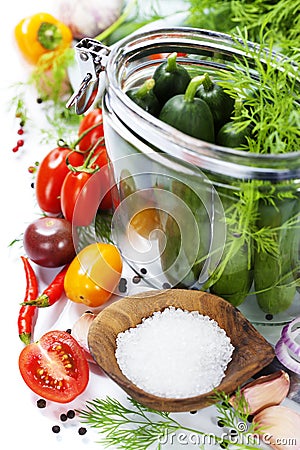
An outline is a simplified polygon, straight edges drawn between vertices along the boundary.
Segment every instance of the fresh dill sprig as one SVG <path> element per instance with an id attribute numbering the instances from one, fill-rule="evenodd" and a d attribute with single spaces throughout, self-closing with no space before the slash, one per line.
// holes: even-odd
<path id="1" fill-rule="evenodd" d="M 284 53 L 289 54 L 297 53 L 296 49 L 299 49 L 300 27 L 300 0 L 290 1 L 292 0 L 261 0 L 185 0 L 190 4 L 188 22 L 191 26 L 212 29 L 231 34 L 236 32 L 237 28 L 246 29 L 250 40 L 257 42 L 266 43 L 270 38 L 275 40 L 276 44 Z"/>
<path id="2" fill-rule="evenodd" d="M 14 84 L 10 88 L 14 90 L 14 95 L 13 95 L 9 104 L 9 109 L 14 111 L 15 117 L 19 119 L 19 120 L 23 122 L 24 126 L 29 119 L 29 117 L 28 108 L 26 103 L 25 94 L 26 90 L 25 88 L 26 84 L 23 82 L 19 82 Z"/>
<path id="3" fill-rule="evenodd" d="M 228 94 L 235 98 L 241 98 L 243 102 L 243 107 L 239 116 L 234 118 L 237 130 L 249 125 L 252 131 L 251 136 L 248 140 L 248 150 L 253 153 L 268 154 L 290 153 L 299 150 L 300 138 L 300 111 L 296 92 L 299 87 L 298 74 L 298 63 L 291 57 L 278 57 L 274 51 L 274 43 L 270 41 L 268 49 L 261 45 L 253 47 L 248 44 L 247 33 L 240 31 L 234 40 L 237 47 L 244 55 L 237 59 L 232 63 L 228 63 L 228 70 L 217 71 L 219 83 Z"/>
<path id="4" fill-rule="evenodd" d="M 78 411 L 80 420 L 86 424 L 93 428 L 97 428 L 101 434 L 100 443 L 107 447 L 113 446 L 120 449 L 131 450 L 145 450 L 152 446 L 156 445 L 156 450 L 161 449 L 163 444 L 168 442 L 168 438 L 171 434 L 179 432 L 193 433 L 199 436 L 199 443 L 205 441 L 205 437 L 212 438 L 212 433 L 206 433 L 200 430 L 185 426 L 177 421 L 169 412 L 165 412 L 154 410 L 143 405 L 131 398 L 128 398 L 129 405 L 125 406 L 117 400 L 106 396 L 105 400 L 97 398 L 86 402 L 86 409 Z M 245 439 L 246 436 L 249 442 L 249 434 L 256 432 L 253 425 L 246 424 L 248 415 L 245 406 L 246 403 L 241 394 L 237 403 L 233 409 L 230 404 L 228 395 L 224 393 L 218 393 L 214 396 L 217 406 L 218 418 L 229 431 L 234 430 L 238 431 L 239 439 L 232 439 L 229 432 L 228 437 L 213 435 L 216 444 L 229 444 L 233 447 L 248 450 L 256 450 L 260 447 L 255 446 L 256 441 L 253 438 L 253 446 L 250 438 L 250 445 Z"/>

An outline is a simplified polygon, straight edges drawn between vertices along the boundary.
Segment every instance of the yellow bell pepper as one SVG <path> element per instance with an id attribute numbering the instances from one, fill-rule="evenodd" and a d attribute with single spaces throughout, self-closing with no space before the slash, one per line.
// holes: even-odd
<path id="1" fill-rule="evenodd" d="M 62 50 L 70 46 L 73 36 L 69 27 L 48 13 L 41 12 L 25 18 L 18 23 L 15 28 L 15 38 L 20 51 L 27 61 L 32 64 L 36 64 L 41 56 L 45 54 L 45 53 Z"/>

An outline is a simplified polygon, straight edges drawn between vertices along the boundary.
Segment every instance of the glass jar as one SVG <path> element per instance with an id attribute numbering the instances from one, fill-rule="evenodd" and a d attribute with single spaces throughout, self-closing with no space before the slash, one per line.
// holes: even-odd
<path id="1" fill-rule="evenodd" d="M 152 31 L 130 36 L 112 48 L 106 68 L 107 85 L 103 101 L 104 123 L 107 148 L 118 193 L 113 221 L 113 236 L 127 262 L 155 288 L 176 287 L 208 290 L 225 298 L 239 308 L 251 322 L 259 324 L 282 324 L 300 314 L 299 291 L 299 226 L 300 152 L 285 154 L 255 154 L 218 146 L 188 136 L 153 117 L 134 103 L 126 94 L 127 89 L 139 86 L 152 75 L 155 69 L 164 59 L 165 55 L 175 51 L 181 55 L 178 59 L 191 73 L 212 72 L 217 68 L 228 70 L 228 61 L 244 56 L 239 46 L 235 46 L 232 37 L 215 32 L 185 28 L 171 28 Z M 272 251 L 266 250 L 265 242 L 271 243 Z"/>

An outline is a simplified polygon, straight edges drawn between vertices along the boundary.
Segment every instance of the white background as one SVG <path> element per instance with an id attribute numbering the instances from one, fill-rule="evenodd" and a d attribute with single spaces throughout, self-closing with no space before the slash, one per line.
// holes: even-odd
<path id="1" fill-rule="evenodd" d="M 71 448 L 75 450 L 94 449 L 102 449 L 101 445 L 95 442 L 96 435 L 90 429 L 85 436 L 79 436 L 76 431 L 79 426 L 77 419 L 69 420 L 64 424 L 59 422 L 59 415 L 71 408 L 83 408 L 85 400 L 110 395 L 125 401 L 126 395 L 95 366 L 91 366 L 91 377 L 87 390 L 77 399 L 69 405 L 49 404 L 46 409 L 41 410 L 36 407 L 37 396 L 30 391 L 21 378 L 18 368 L 18 356 L 23 347 L 17 332 L 17 317 L 20 303 L 23 299 L 25 288 L 25 279 L 21 261 L 22 247 L 17 244 L 10 248 L 9 243 L 20 237 L 27 225 L 39 215 L 35 202 L 34 191 L 31 187 L 32 176 L 27 172 L 27 167 L 40 160 L 55 144 L 41 145 L 38 131 L 40 118 L 36 114 L 36 123 L 27 125 L 24 137 L 25 145 L 18 153 L 13 153 L 12 149 L 16 144 L 17 138 L 18 122 L 14 117 L 13 111 L 8 111 L 12 96 L 16 93 L 15 88 L 10 86 L 17 82 L 27 80 L 31 69 L 20 56 L 14 40 L 13 31 L 15 25 L 24 17 L 33 13 L 43 11 L 55 13 L 55 1 L 37 0 L 8 0 L 0 17 L 0 46 L 1 50 L 0 93 L 0 125 L 1 133 L 0 146 L 1 168 L 0 180 L 1 218 L 0 248 L 1 262 L 1 301 L 2 305 L 1 332 L 1 368 L 0 372 L 2 440 L 8 442 L 9 448 L 21 448 L 25 450 L 49 449 L 54 450 Z M 65 301 L 49 310 L 40 310 L 35 336 L 36 340 L 44 332 L 52 328 L 65 329 L 72 326 L 74 321 L 84 308 L 72 305 Z M 210 430 L 214 427 L 214 408 L 209 408 L 194 415 L 188 413 L 177 415 L 187 425 Z M 51 427 L 56 424 L 60 424 L 62 429 L 59 435 L 52 434 Z M 48 270 L 48 275 L 40 274 L 44 278 L 42 282 L 47 283 L 47 276 L 52 277 Z M 181 448 L 196 448 L 185 445 Z"/>

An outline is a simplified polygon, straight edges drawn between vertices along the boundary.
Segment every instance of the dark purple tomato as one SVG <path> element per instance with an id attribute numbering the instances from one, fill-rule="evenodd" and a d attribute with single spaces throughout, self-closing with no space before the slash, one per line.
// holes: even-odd
<path id="1" fill-rule="evenodd" d="M 66 220 L 62 218 L 46 217 L 42 217 L 32 222 L 26 229 L 24 233 L 23 240 L 24 249 L 29 259 L 41 266 L 50 268 L 54 268 L 62 266 L 71 262 L 76 255 L 76 243 L 77 237 L 72 231 L 72 225 Z"/>

